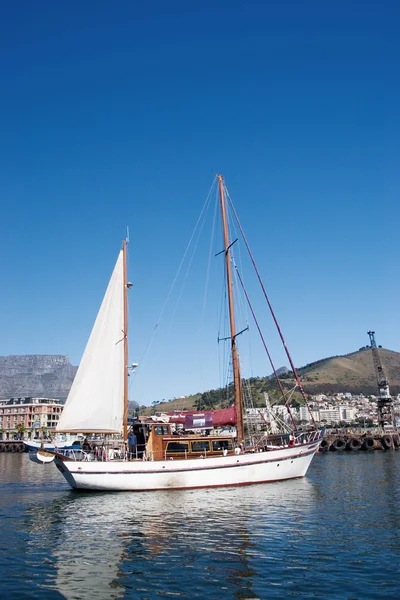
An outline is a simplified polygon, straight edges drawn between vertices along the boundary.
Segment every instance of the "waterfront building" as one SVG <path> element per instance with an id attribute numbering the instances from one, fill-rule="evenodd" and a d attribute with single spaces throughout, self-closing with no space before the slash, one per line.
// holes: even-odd
<path id="1" fill-rule="evenodd" d="M 340 421 L 350 422 L 354 421 L 356 417 L 357 411 L 355 407 L 351 407 L 347 405 L 337 405 L 335 406 L 327 406 L 323 409 L 322 407 L 317 410 L 312 410 L 312 416 L 316 422 L 322 422 L 328 425 L 338 424 Z M 307 422 L 312 421 L 310 413 L 307 407 L 303 406 L 300 409 L 300 419 Z"/>
<path id="2" fill-rule="evenodd" d="M 319 422 L 319 410 L 312 410 L 310 411 L 308 407 L 304 406 L 300 406 L 299 409 L 299 415 L 300 421 L 311 422 L 313 417 L 315 421 L 315 422 Z"/>
<path id="3" fill-rule="evenodd" d="M 339 407 L 327 407 L 329 408 L 321 409 L 319 411 L 319 420 L 320 422 L 324 422 L 327 424 L 332 424 L 339 423 L 340 419 L 340 412 Z"/>
<path id="4" fill-rule="evenodd" d="M 350 422 L 355 421 L 357 411 L 355 407 L 351 407 L 347 405 L 340 405 L 339 408 L 340 417 L 340 421 Z"/>
<path id="5" fill-rule="evenodd" d="M 276 415 L 284 422 L 288 424 L 292 423 L 292 417 L 295 419 L 299 420 L 299 414 L 297 409 L 293 407 L 291 407 L 291 416 L 286 406 L 284 405 L 276 405 L 272 407 L 272 413 Z"/>
<path id="6" fill-rule="evenodd" d="M 4 400 L 0 400 L 0 429 L 3 439 L 12 439 L 22 427 L 33 435 L 41 430 L 45 430 L 49 433 L 53 433 L 63 408 L 60 400 L 51 398 L 20 397 Z"/>

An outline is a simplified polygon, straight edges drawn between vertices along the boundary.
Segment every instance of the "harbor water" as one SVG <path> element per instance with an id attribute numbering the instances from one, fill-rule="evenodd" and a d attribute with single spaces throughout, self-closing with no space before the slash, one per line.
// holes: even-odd
<path id="1" fill-rule="evenodd" d="M 229 489 L 135 493 L 79 493 L 71 491 L 53 465 L 34 465 L 25 454 L 0 454 L 0 591 L 6 600 L 43 599 L 73 599 L 96 600 L 112 598 L 130 598 L 137 600 L 169 598 L 184 599 L 264 599 L 301 598 L 355 600 L 400 598 L 400 451 L 371 453 L 331 453 L 316 456 L 306 478 L 287 482 Z"/>

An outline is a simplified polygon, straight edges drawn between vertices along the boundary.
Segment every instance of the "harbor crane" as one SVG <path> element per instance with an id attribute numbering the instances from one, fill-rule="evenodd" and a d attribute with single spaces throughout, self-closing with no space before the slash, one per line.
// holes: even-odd
<path id="1" fill-rule="evenodd" d="M 375 331 L 367 331 L 370 339 L 370 344 L 379 392 L 378 405 L 378 424 L 383 428 L 385 424 L 394 425 L 394 421 L 393 402 L 390 393 L 388 381 L 384 371 L 375 338 Z"/>

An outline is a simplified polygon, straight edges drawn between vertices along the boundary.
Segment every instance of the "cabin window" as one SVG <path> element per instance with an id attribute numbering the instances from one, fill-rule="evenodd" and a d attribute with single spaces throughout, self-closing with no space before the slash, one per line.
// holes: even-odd
<path id="1" fill-rule="evenodd" d="M 233 448 L 232 440 L 228 440 L 222 439 L 224 440 L 213 440 L 212 444 L 213 448 L 213 451 L 222 451 L 226 449 L 227 450 L 232 450 Z"/>
<path id="2" fill-rule="evenodd" d="M 155 435 L 160 436 L 165 435 L 169 435 L 169 427 L 167 426 L 157 426 L 154 428 L 155 434 Z"/>
<path id="3" fill-rule="evenodd" d="M 168 442 L 166 453 L 181 453 L 188 452 L 189 450 L 189 443 L 187 442 L 176 441 L 172 442 Z"/>
<path id="4" fill-rule="evenodd" d="M 211 452 L 210 451 L 210 441 L 194 441 L 192 442 L 191 443 L 191 449 L 193 453 Z"/>

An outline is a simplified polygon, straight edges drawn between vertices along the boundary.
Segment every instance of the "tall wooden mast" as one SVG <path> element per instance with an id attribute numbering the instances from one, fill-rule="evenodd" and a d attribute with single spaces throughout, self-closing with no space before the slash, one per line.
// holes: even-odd
<path id="1" fill-rule="evenodd" d="M 124 315 L 124 388 L 124 401 L 123 424 L 124 441 L 127 442 L 128 436 L 128 303 L 127 294 L 128 290 L 127 269 L 127 258 L 126 254 L 127 246 L 127 241 L 123 239 L 123 244 L 122 248 L 123 252 L 123 275 L 124 297 L 123 307 Z"/>
<path id="2" fill-rule="evenodd" d="M 228 299 L 230 323 L 232 360 L 233 370 L 234 392 L 234 398 L 237 416 L 237 439 L 238 443 L 244 441 L 243 408 L 242 407 L 242 385 L 240 371 L 240 366 L 237 349 L 236 340 L 236 327 L 234 309 L 233 286 L 229 247 L 230 249 L 229 234 L 227 220 L 223 176 L 217 175 L 219 190 L 222 218 L 225 257 L 227 284 Z"/>

